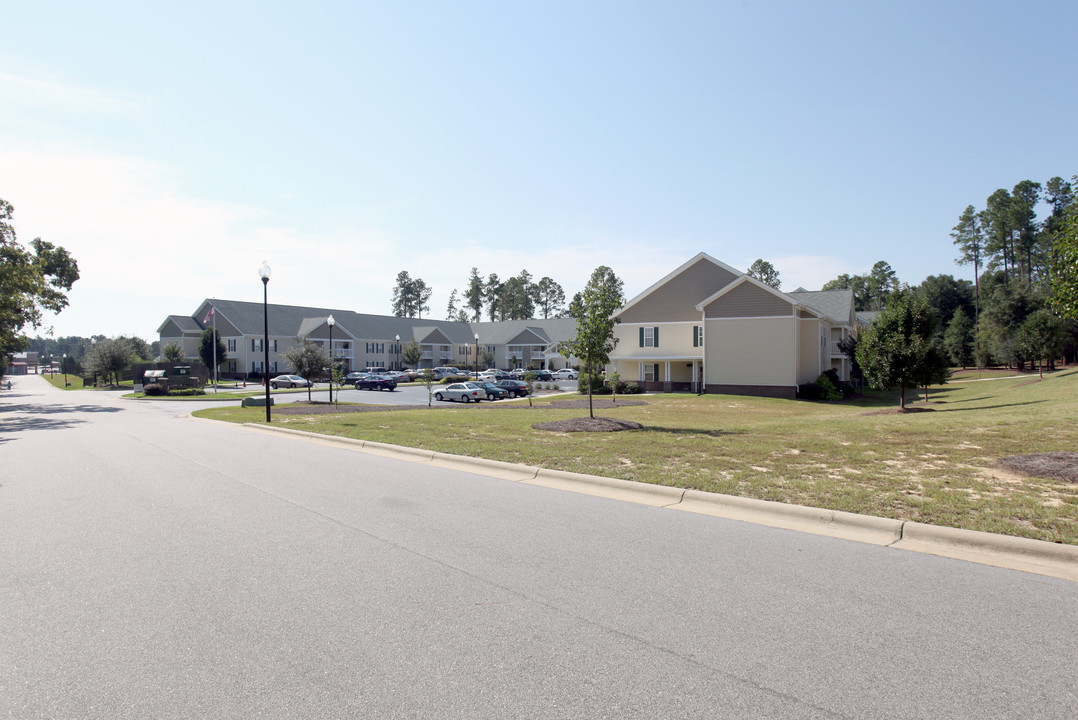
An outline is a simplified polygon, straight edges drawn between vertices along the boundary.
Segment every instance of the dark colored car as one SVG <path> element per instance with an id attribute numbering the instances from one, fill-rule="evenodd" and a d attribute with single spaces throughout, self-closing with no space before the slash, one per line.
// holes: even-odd
<path id="1" fill-rule="evenodd" d="M 389 377 L 377 375 L 373 375 L 359 380 L 355 384 L 355 389 L 380 390 L 388 390 L 393 391 L 397 386 L 396 381 Z"/>
<path id="2" fill-rule="evenodd" d="M 491 401 L 506 398 L 510 396 L 510 392 L 508 390 L 493 383 L 486 382 L 484 383 L 477 383 L 486 393 L 486 399 L 491 400 Z"/>
<path id="3" fill-rule="evenodd" d="M 528 395 L 528 389 L 525 382 L 517 380 L 503 380 L 496 383 L 497 386 L 505 390 L 513 397 L 522 397 Z"/>
<path id="4" fill-rule="evenodd" d="M 535 380 L 545 382 L 553 380 L 553 375 L 547 370 L 533 370 L 532 372 L 536 375 Z"/>

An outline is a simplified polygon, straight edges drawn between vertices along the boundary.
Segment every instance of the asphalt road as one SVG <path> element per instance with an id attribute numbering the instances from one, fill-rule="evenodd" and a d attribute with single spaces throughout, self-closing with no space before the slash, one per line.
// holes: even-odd
<path id="1" fill-rule="evenodd" d="M 1077 716 L 1078 584 L 987 566 L 581 495 L 381 457 L 183 416 L 192 405 L 125 401 L 109 393 L 59 391 L 31 375 L 0 394 L 0 718 L 794 718 L 1067 718 Z"/>

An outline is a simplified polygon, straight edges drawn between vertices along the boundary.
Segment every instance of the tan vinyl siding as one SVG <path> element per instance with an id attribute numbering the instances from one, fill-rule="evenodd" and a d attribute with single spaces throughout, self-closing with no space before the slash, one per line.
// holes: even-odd
<path id="1" fill-rule="evenodd" d="M 697 310 L 697 323 L 639 324 L 631 324 L 621 323 L 615 326 L 614 334 L 620 340 L 612 354 L 619 358 L 668 358 L 673 357 L 696 358 L 702 357 L 703 347 L 693 347 L 693 326 L 699 324 L 699 312 Z M 657 347 L 640 347 L 640 327 L 659 327 L 659 343 Z"/>
<path id="2" fill-rule="evenodd" d="M 745 282 L 721 296 L 705 307 L 706 318 L 770 317 L 775 316 L 793 316 L 791 303 L 749 282 Z"/>
<path id="3" fill-rule="evenodd" d="M 795 355 L 793 345 L 795 334 L 795 320 L 792 315 L 784 318 L 724 319 L 708 320 L 705 328 L 706 356 L 706 383 L 710 385 L 729 385 L 792 386 L 795 382 Z"/>
<path id="4" fill-rule="evenodd" d="M 623 323 L 655 323 L 699 320 L 700 314 L 695 305 L 702 300 L 714 294 L 735 280 L 737 276 L 705 259 L 701 259 L 656 289 L 620 316 Z"/>
<path id="5" fill-rule="evenodd" d="M 823 355 L 825 343 L 820 342 L 822 338 L 820 323 L 817 319 L 810 320 L 800 320 L 800 337 L 798 358 L 799 364 L 797 383 L 802 384 L 814 382 L 819 375 L 828 365 L 824 364 Z"/>

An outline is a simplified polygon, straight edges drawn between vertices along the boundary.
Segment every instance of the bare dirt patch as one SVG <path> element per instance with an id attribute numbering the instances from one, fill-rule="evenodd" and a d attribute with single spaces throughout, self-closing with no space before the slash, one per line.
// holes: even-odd
<path id="1" fill-rule="evenodd" d="M 1078 452 L 1052 452 L 1044 453 L 1010 456 L 1001 458 L 997 461 L 999 465 L 1008 470 L 1025 476 L 1047 478 L 1057 478 L 1073 483 L 1078 483 Z"/>
<path id="2" fill-rule="evenodd" d="M 644 426 L 637 422 L 613 418 L 597 417 L 583 417 L 535 424 L 531 426 L 535 429 L 556 432 L 613 432 L 634 429 L 640 429 Z"/>

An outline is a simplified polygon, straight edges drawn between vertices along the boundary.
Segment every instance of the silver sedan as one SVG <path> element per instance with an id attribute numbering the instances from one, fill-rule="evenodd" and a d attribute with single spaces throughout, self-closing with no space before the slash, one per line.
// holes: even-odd
<path id="1" fill-rule="evenodd" d="M 433 397 L 439 401 L 445 401 L 458 400 L 465 403 L 474 402 L 479 402 L 486 397 L 486 391 L 475 383 L 469 382 L 451 384 L 434 392 Z"/>

